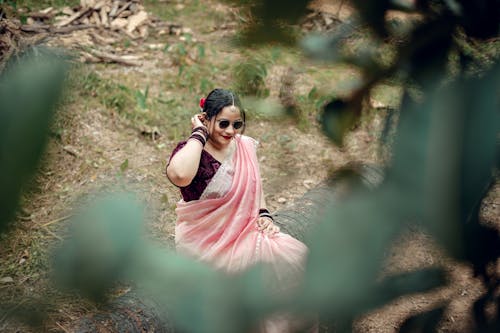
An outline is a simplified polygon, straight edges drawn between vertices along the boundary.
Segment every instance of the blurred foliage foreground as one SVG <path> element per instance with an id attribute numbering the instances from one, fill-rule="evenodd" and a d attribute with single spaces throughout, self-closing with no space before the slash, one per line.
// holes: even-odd
<path id="1" fill-rule="evenodd" d="M 390 144 L 391 158 L 386 169 L 385 181 L 374 190 L 358 188 L 345 201 L 329 203 L 325 214 L 307 237 L 310 252 L 303 280 L 295 293 L 278 297 L 270 291 L 259 266 L 237 276 L 228 277 L 201 264 L 166 251 L 147 242 L 143 236 L 144 207 L 128 193 L 103 197 L 74 216 L 71 235 L 54 254 L 54 281 L 58 287 L 75 289 L 95 300 L 104 300 L 107 293 L 117 281 L 132 281 L 156 301 L 181 330 L 189 332 L 248 332 L 259 321 L 276 312 L 317 314 L 322 322 L 340 332 L 352 331 L 352 322 L 360 315 L 381 306 L 402 295 L 429 290 L 446 284 L 446 275 L 442 266 L 395 275 L 380 275 L 384 256 L 396 237 L 411 223 L 419 224 L 428 231 L 452 259 L 472 264 L 476 275 L 483 280 L 486 292 L 473 304 L 476 332 L 500 332 L 499 275 L 491 266 L 500 256 L 498 231 L 479 222 L 480 203 L 494 181 L 499 160 L 498 155 L 500 65 L 497 57 L 479 61 L 474 52 L 475 45 L 498 39 L 499 1 L 351 1 L 359 14 L 356 20 L 342 23 L 331 35 L 302 36 L 290 28 L 305 14 L 308 1 L 258 0 L 252 1 L 237 1 L 251 13 L 252 21 L 241 34 L 244 45 L 273 42 L 299 45 L 313 58 L 336 62 L 346 62 L 358 67 L 364 74 L 365 82 L 344 99 L 333 99 L 325 105 L 321 120 L 325 133 L 335 144 L 341 144 L 344 135 L 360 117 L 363 101 L 376 84 L 389 79 L 399 83 L 403 91 L 397 122 L 390 116 L 386 125 L 395 127 L 391 138 L 383 137 L 381 144 Z M 28 52 L 26 56 L 11 63 L 2 73 L 0 84 L 0 201 L 0 224 L 2 232 L 13 218 L 22 187 L 33 173 L 40 155 L 64 75 L 64 66 L 39 52 Z M 434 332 L 447 305 L 445 301 L 436 308 L 409 318 L 399 328 L 399 332 Z M 355 54 L 344 53 L 350 34 L 365 28 L 372 38 L 372 47 Z M 420 18 L 404 29 L 389 24 L 385 18 L 389 9 L 420 14 Z M 381 64 L 377 50 L 390 45 L 395 55 L 390 61 Z M 486 308 L 497 309 L 487 314 Z M 0 304 L 5 310 L 9 304 Z"/>

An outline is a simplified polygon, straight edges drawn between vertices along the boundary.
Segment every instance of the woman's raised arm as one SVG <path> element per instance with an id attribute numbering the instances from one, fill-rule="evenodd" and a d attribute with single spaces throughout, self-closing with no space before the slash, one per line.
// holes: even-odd
<path id="1" fill-rule="evenodd" d="M 194 129 L 192 134 L 187 141 L 187 142 L 171 159 L 167 167 L 167 177 L 173 184 L 180 187 L 184 187 L 190 184 L 198 171 L 203 148 L 208 136 L 208 131 L 201 121 L 199 115 L 191 117 L 191 122 Z"/>

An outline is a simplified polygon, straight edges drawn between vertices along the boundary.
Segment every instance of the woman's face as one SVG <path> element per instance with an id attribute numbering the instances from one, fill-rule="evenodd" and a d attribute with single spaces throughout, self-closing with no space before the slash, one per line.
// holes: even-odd
<path id="1" fill-rule="evenodd" d="M 243 126 L 243 122 L 239 108 L 235 106 L 231 105 L 223 108 L 220 113 L 211 119 L 210 118 L 208 126 L 209 132 L 209 141 L 216 147 L 226 147 L 232 140 L 237 133 L 241 132 Z"/>

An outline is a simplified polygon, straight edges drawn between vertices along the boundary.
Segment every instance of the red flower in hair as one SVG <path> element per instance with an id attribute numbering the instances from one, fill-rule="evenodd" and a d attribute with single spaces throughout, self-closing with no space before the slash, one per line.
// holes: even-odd
<path id="1" fill-rule="evenodd" d="M 201 98 L 200 101 L 199 106 L 203 109 L 205 102 L 206 99 L 205 98 Z"/>

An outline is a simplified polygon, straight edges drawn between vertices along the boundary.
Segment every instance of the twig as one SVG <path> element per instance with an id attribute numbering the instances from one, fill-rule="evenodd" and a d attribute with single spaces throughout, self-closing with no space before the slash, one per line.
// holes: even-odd
<path id="1" fill-rule="evenodd" d="M 61 241 L 64 241 L 64 239 L 48 229 L 49 228 L 44 228 L 43 230 L 55 238 L 56 238 Z"/>
<path id="2" fill-rule="evenodd" d="M 129 7 L 132 3 L 133 2 L 129 2 L 125 4 L 118 10 L 117 11 L 114 16 L 114 17 L 118 17 L 122 12 L 129 8 Z"/>
<path id="3" fill-rule="evenodd" d="M 110 53 L 94 50 L 89 50 L 90 53 L 95 56 L 104 60 L 107 60 L 112 62 L 121 63 L 125 65 L 132 66 L 140 66 L 140 63 L 134 61 L 128 60 Z"/>
<path id="4" fill-rule="evenodd" d="M 33 12 L 28 14 L 28 17 L 30 17 L 34 19 L 44 20 L 53 18 L 54 16 L 54 14 L 49 12 L 45 13 L 46 12 Z"/>
<path id="5" fill-rule="evenodd" d="M 69 33 L 78 30 L 89 29 L 94 28 L 97 26 L 95 25 L 90 25 L 81 24 L 77 25 L 60 27 L 56 27 L 49 25 L 22 25 L 20 26 L 20 30 L 27 32 L 40 33 L 44 32 L 59 33 L 63 34 L 65 33 Z"/>
<path id="6" fill-rule="evenodd" d="M 50 32 L 55 33 L 69 33 L 78 30 L 90 29 L 95 28 L 98 26 L 94 24 L 78 24 L 80 25 L 69 26 L 65 27 L 53 28 L 50 29 Z"/>
<path id="7" fill-rule="evenodd" d="M 67 146 L 63 146 L 62 149 L 70 155 L 75 156 L 73 157 L 78 157 L 79 155 L 74 148 L 75 147 L 73 147 L 69 145 L 65 145 Z"/>
<path id="8" fill-rule="evenodd" d="M 83 16 L 89 13 L 92 9 L 93 8 L 86 8 L 74 14 L 68 18 L 56 24 L 56 26 L 60 28 L 69 24 Z"/>
<path id="9" fill-rule="evenodd" d="M 112 18 L 116 17 L 116 13 L 119 8 L 120 4 L 120 2 L 119 0 L 115 0 L 113 3 L 111 10 L 109 14 L 109 17 L 113 17 Z"/>
<path id="10" fill-rule="evenodd" d="M 63 326 L 58 322 L 57 321 L 55 322 L 57 326 L 58 326 L 65 332 L 69 333 L 70 331 Z"/>
<path id="11" fill-rule="evenodd" d="M 46 227 L 53 224 L 69 219 L 73 215 L 68 215 L 64 216 L 40 225 L 42 227 Z"/>
<path id="12" fill-rule="evenodd" d="M 20 30 L 21 30 L 25 32 L 34 32 L 38 33 L 42 32 L 46 32 L 50 29 L 50 25 L 31 25 L 25 24 L 20 26 Z"/>

